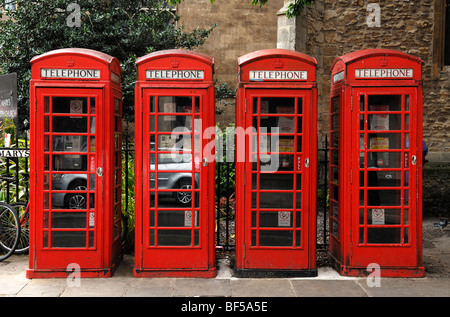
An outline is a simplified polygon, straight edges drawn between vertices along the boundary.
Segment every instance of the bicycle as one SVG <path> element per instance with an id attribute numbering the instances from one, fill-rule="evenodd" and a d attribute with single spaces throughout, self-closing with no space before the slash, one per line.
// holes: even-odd
<path id="1" fill-rule="evenodd" d="M 18 243 L 16 248 L 14 254 L 24 254 L 28 252 L 29 248 L 29 202 L 18 202 L 10 204 L 16 211 L 19 217 L 21 231 Z"/>
<path id="2" fill-rule="evenodd" d="M 6 260 L 9 257 L 14 253 L 19 241 L 20 235 L 20 229 L 21 229 L 19 217 L 15 209 L 10 205 L 4 202 L 0 202 L 0 261 Z"/>
<path id="3" fill-rule="evenodd" d="M 20 233 L 18 242 L 13 253 L 17 255 L 24 254 L 28 252 L 29 248 L 29 209 L 28 194 L 28 190 L 26 193 L 26 202 L 16 202 L 9 204 L 16 212 L 19 218 L 20 228 Z M 10 177 L 0 176 L 0 180 L 1 179 L 5 180 L 8 184 L 15 181 L 15 177 Z M 29 173 L 21 173 L 25 180 L 29 177 Z"/>

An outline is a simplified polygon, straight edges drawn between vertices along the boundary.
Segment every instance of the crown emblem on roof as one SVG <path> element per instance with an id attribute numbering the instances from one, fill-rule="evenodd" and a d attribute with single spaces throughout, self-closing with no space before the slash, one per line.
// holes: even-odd
<path id="1" fill-rule="evenodd" d="M 75 61 L 71 58 L 70 58 L 66 60 L 67 66 L 69 67 L 73 67 L 75 65 Z"/>
<path id="2" fill-rule="evenodd" d="M 380 63 L 382 67 L 386 67 L 388 64 L 388 58 L 387 60 L 386 56 L 383 56 L 380 61 Z"/>
<path id="3" fill-rule="evenodd" d="M 171 62 L 172 68 L 178 68 L 180 64 L 180 60 L 179 62 L 175 57 Z"/>
<path id="4" fill-rule="evenodd" d="M 278 59 L 273 63 L 273 67 L 276 69 L 280 69 L 284 68 L 285 65 L 284 62 L 280 61 L 280 59 Z"/>

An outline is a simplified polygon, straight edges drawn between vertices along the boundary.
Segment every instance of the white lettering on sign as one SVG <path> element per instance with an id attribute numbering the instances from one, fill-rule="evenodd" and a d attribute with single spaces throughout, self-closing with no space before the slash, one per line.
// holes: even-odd
<path id="1" fill-rule="evenodd" d="M 333 83 L 335 83 L 344 79 L 344 71 L 342 71 L 333 75 Z"/>
<path id="2" fill-rule="evenodd" d="M 204 71 L 202 70 L 147 70 L 146 73 L 146 79 L 179 79 L 183 80 L 190 79 L 204 79 Z"/>
<path id="3" fill-rule="evenodd" d="M 0 150 L 0 157 L 29 157 L 29 150 L 19 150 L 12 149 L 8 150 Z"/>
<path id="4" fill-rule="evenodd" d="M 100 70 L 96 69 L 41 69 L 41 78 L 63 78 L 84 79 L 100 79 Z"/>
<path id="5" fill-rule="evenodd" d="M 413 69 L 356 69 L 355 72 L 355 78 L 412 78 L 413 76 Z"/>
<path id="6" fill-rule="evenodd" d="M 292 81 L 307 80 L 307 71 L 277 71 L 273 70 L 271 71 L 255 70 L 253 71 L 249 71 L 249 77 L 250 81 L 254 81 L 275 80 L 290 80 Z"/>

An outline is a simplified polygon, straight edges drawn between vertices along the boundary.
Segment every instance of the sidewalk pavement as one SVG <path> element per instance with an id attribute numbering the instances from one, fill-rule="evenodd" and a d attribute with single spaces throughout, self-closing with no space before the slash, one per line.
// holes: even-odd
<path id="1" fill-rule="evenodd" d="M 25 272 L 28 267 L 28 255 L 15 255 L 0 263 L 0 296 L 13 297 L 244 297 L 261 298 L 284 297 L 450 297 L 450 279 L 449 274 L 429 274 L 424 278 L 381 278 L 380 287 L 371 287 L 366 278 L 342 277 L 334 269 L 327 267 L 319 268 L 317 277 L 301 278 L 235 278 L 226 260 L 218 260 L 218 276 L 212 279 L 190 278 L 133 278 L 132 271 L 134 261 L 133 256 L 126 255 L 112 278 L 92 278 L 80 279 L 80 286 L 71 286 L 65 278 L 55 279 L 29 279 L 25 278 Z M 450 253 L 435 252 L 431 255 L 449 263 Z"/>

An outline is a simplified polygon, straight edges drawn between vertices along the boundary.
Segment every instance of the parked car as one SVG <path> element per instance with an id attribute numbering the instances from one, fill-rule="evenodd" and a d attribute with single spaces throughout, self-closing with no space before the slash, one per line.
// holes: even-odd
<path id="1" fill-rule="evenodd" d="M 191 206 L 192 194 L 189 190 L 192 190 L 192 153 L 161 153 L 158 159 L 158 189 L 180 189 L 180 191 L 164 191 L 158 192 L 158 197 L 171 199 L 183 206 Z M 52 189 L 59 191 L 87 191 L 87 174 L 52 174 Z M 52 194 L 52 204 L 53 208 L 70 209 L 86 209 L 86 193 L 78 193 L 62 192 Z M 155 179 L 155 173 L 151 173 L 150 184 L 151 188 L 155 188 L 156 184 Z M 155 171 L 155 157 L 152 155 L 150 169 Z M 198 188 L 199 180 L 199 173 L 195 173 L 195 188 Z M 160 151 L 168 151 L 171 149 L 160 149 Z M 173 172 L 160 172 L 165 170 Z M 90 204 L 95 203 L 91 200 Z"/>
<path id="2" fill-rule="evenodd" d="M 158 163 L 157 167 L 158 173 L 158 178 L 157 183 L 158 189 L 169 189 L 192 190 L 192 153 L 171 153 L 158 154 Z M 190 206 L 192 199 L 192 193 L 188 191 L 160 191 L 158 193 L 158 197 L 173 198 L 175 201 L 183 206 Z M 156 170 L 155 161 L 155 156 L 151 155 L 150 171 Z M 150 182 L 150 188 L 155 188 L 155 173 L 151 173 Z M 194 181 L 195 188 L 198 188 L 199 180 L 199 173 L 195 173 L 195 183 Z M 165 170 L 176 171 L 181 171 L 179 172 L 160 172 Z M 170 151 L 170 149 L 160 149 L 160 151 Z"/>
<path id="3" fill-rule="evenodd" d="M 52 190 L 71 191 L 87 191 L 87 174 L 52 174 Z M 52 205 L 54 208 L 75 209 L 86 209 L 86 194 L 82 193 L 52 193 Z"/>

